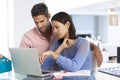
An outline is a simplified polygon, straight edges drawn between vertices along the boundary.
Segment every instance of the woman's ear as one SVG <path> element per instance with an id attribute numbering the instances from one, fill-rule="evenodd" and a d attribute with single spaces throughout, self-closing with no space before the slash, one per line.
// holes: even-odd
<path id="1" fill-rule="evenodd" d="M 69 29 L 70 25 L 70 22 L 68 21 L 67 20 L 66 25 Z"/>

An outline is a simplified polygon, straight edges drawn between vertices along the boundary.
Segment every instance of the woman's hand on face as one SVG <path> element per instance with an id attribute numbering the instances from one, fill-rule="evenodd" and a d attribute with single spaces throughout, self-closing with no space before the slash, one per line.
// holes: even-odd
<path id="1" fill-rule="evenodd" d="M 47 51 L 43 53 L 39 58 L 40 63 L 43 64 L 44 60 L 49 56 L 53 54 L 53 52 L 51 51 Z"/>
<path id="2" fill-rule="evenodd" d="M 62 44 L 60 45 L 64 48 L 68 48 L 72 46 L 73 44 L 74 46 L 75 40 L 71 39 L 69 39 L 65 38 Z"/>

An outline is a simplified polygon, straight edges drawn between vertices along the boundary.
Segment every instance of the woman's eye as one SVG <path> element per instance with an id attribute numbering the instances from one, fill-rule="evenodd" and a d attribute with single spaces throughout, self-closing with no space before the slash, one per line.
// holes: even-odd
<path id="1" fill-rule="evenodd" d="M 59 26 L 54 27 L 57 29 L 58 27 Z"/>

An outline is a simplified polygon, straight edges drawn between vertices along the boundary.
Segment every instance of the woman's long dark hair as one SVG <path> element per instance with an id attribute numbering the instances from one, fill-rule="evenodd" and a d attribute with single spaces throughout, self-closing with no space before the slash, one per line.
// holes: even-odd
<path id="1" fill-rule="evenodd" d="M 76 39 L 77 38 L 76 33 L 76 31 L 72 20 L 70 15 L 65 12 L 60 12 L 56 14 L 52 17 L 51 21 L 53 21 L 54 20 L 59 22 L 63 24 L 66 24 L 67 21 L 70 22 L 69 33 L 69 39 Z M 62 43 L 64 39 L 63 38 L 59 40 L 60 44 Z"/>

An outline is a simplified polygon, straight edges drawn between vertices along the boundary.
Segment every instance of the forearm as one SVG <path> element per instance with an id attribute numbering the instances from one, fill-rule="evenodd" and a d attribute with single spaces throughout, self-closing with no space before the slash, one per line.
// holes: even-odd
<path id="1" fill-rule="evenodd" d="M 57 60 L 59 55 L 62 51 L 64 48 L 63 49 L 60 45 L 55 51 L 54 54 L 50 55 L 54 58 L 53 59 Z"/>
<path id="2" fill-rule="evenodd" d="M 75 57 L 71 59 L 60 55 L 56 61 L 56 63 L 60 66 L 62 66 L 62 68 L 68 71 L 73 71 L 71 72 L 76 71 L 80 70 L 81 67 L 82 69 L 84 62 L 85 64 L 86 59 L 88 54 L 84 55 L 80 54 L 82 53 L 77 53 Z M 88 70 L 89 65 L 86 66 L 84 66 L 84 68 L 87 67 Z M 87 63 L 90 63 L 90 60 L 88 60 Z"/>
<path id="3" fill-rule="evenodd" d="M 42 69 L 47 70 L 51 69 L 54 64 L 55 64 L 55 60 L 50 56 L 48 58 L 44 60 L 44 64 L 41 65 Z"/>

